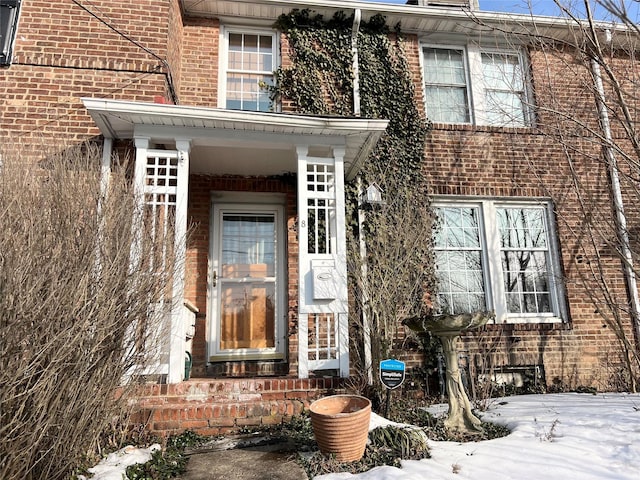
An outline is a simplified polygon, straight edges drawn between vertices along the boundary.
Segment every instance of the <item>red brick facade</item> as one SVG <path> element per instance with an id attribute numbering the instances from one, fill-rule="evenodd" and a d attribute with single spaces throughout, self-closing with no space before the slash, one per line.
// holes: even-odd
<path id="1" fill-rule="evenodd" d="M 589 72 L 575 63 L 571 53 L 553 55 L 533 50 L 529 52 L 537 113 L 536 128 L 503 128 L 436 124 L 429 135 L 425 151 L 424 171 L 432 194 L 489 197 L 541 197 L 553 199 L 569 317 L 565 323 L 500 325 L 489 326 L 482 335 L 469 335 L 463 342 L 470 355 L 479 358 L 490 350 L 494 365 L 543 365 L 547 384 L 615 386 L 621 362 L 617 338 L 597 312 L 580 278 L 594 249 L 579 236 L 584 227 L 584 213 L 570 181 L 569 157 L 589 196 L 608 204 L 608 177 L 597 146 L 569 121 L 561 121 L 551 110 L 579 111 L 593 128 L 597 128 L 597 118 L 592 96 L 584 91 Z M 218 108 L 220 20 L 213 18 L 183 17 L 178 0 L 143 0 L 135 2 L 104 0 L 86 1 L 87 11 L 71 1 L 24 0 L 11 65 L 0 69 L 0 146 L 56 144 L 64 145 L 100 135 L 79 98 L 84 97 L 119 99 L 140 102 L 179 102 L 183 105 Z M 191 175 L 188 213 L 193 226 L 186 266 L 186 297 L 199 308 L 193 349 L 195 377 L 206 376 L 207 283 L 212 191 L 277 192 L 286 195 L 288 311 L 288 361 L 284 373 L 289 379 L 298 376 L 297 317 L 298 281 L 298 247 L 296 227 L 296 186 L 281 179 Z M 184 410 L 182 406 L 151 414 L 156 429 L 200 428 L 214 434 L 245 423 L 250 416 L 268 423 L 297 412 L 315 394 L 299 393 L 311 389 L 325 390 L 336 386 L 305 381 L 283 388 L 274 380 L 249 380 L 246 388 L 238 381 L 202 383 L 195 379 L 183 386 L 160 387 L 144 400 L 144 407 L 172 403 L 164 395 L 177 397 L 182 393 L 209 399 L 229 391 L 237 395 L 223 407 L 205 405 Z M 416 86 L 416 102 L 424 112 L 418 37 L 410 35 L 405 43 Z M 620 299 L 626 296 L 620 261 L 609 255 L 603 263 L 603 271 Z M 249 395 L 256 414 L 243 403 L 243 395 Z M 287 64 L 287 49 L 282 47 L 282 64 Z M 632 327 L 626 324 L 628 338 L 634 339 Z M 228 409 L 226 420 L 210 420 L 223 418 L 220 408 Z M 568 156 L 566 144 L 576 147 Z M 637 218 L 639 212 L 630 210 L 630 218 Z M 575 152 L 593 151 L 591 157 Z M 236 368 L 231 373 L 252 372 Z"/>

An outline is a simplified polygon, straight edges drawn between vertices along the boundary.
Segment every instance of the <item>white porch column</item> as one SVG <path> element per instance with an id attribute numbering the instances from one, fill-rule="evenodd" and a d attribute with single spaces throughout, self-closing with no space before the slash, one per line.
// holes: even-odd
<path id="1" fill-rule="evenodd" d="M 130 257 L 133 271 L 137 268 L 141 260 L 143 224 L 143 215 L 145 203 L 144 193 L 145 179 L 145 168 L 147 161 L 147 156 L 149 147 L 150 139 L 145 137 L 138 137 L 134 139 L 136 150 L 136 154 L 134 172 L 134 185 L 135 203 L 133 215 L 133 231 L 135 236 Z"/>
<path id="2" fill-rule="evenodd" d="M 298 337 L 299 377 L 306 378 L 311 370 L 338 370 L 341 376 L 345 377 L 349 375 L 348 292 L 347 285 L 344 174 L 344 163 L 345 148 L 341 145 L 332 145 L 332 155 L 328 157 L 310 157 L 307 145 L 297 145 L 299 270 L 299 310 Z M 309 318 L 310 314 L 316 318 L 311 332 Z M 310 335 L 314 340 L 310 346 Z"/>
<path id="3" fill-rule="evenodd" d="M 337 345 L 337 355 L 339 363 L 340 377 L 349 377 L 349 342 L 348 319 L 348 309 L 347 305 L 348 299 L 347 253 L 346 238 L 346 213 L 344 179 L 344 157 L 346 152 L 344 147 L 333 147 L 335 171 L 335 191 L 336 213 L 336 269 L 340 280 L 341 290 L 338 297 L 344 302 L 336 313 L 335 312 L 338 332 Z"/>
<path id="4" fill-rule="evenodd" d="M 111 160 L 113 149 L 113 140 L 110 138 L 104 138 L 103 149 L 101 163 L 101 180 L 100 182 L 101 198 L 105 198 L 108 190 L 111 173 Z"/>
<path id="5" fill-rule="evenodd" d="M 184 304 L 186 241 L 188 219 L 187 215 L 189 172 L 189 156 L 191 145 L 190 140 L 176 140 L 176 146 L 178 153 L 178 172 L 176 196 L 174 246 L 176 260 L 172 289 L 171 321 L 169 345 L 169 369 L 167 383 L 178 383 L 184 379 L 185 367 L 186 337 L 186 327 L 183 314 Z"/>
<path id="6" fill-rule="evenodd" d="M 309 374 L 308 331 L 308 313 L 304 313 L 304 274 L 307 270 L 301 266 L 308 261 L 307 255 L 308 247 L 307 224 L 308 224 L 307 205 L 307 197 L 305 193 L 307 188 L 306 181 L 306 160 L 308 152 L 308 146 L 298 146 L 296 150 L 298 162 L 297 169 L 298 231 L 299 252 L 298 257 L 299 269 L 298 267 L 299 277 L 298 285 L 299 291 L 298 322 L 298 374 L 299 378 L 308 378 Z"/>

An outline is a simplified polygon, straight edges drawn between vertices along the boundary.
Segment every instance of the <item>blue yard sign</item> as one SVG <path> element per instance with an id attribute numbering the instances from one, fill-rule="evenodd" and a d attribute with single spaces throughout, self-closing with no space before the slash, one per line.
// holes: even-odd
<path id="1" fill-rule="evenodd" d="M 394 389 L 399 387 L 403 382 L 405 378 L 405 363 L 394 359 L 388 359 L 380 362 L 379 372 L 381 381 L 384 386 L 389 389 Z"/>

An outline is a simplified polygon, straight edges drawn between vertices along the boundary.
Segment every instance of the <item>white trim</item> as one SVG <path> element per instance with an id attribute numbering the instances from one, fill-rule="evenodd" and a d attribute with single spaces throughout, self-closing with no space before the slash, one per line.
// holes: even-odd
<path id="1" fill-rule="evenodd" d="M 388 120 L 380 119 L 327 117 L 306 115 L 285 115 L 273 112 L 255 112 L 207 108 L 203 107 L 133 102 L 107 99 L 81 98 L 84 104 L 99 125 L 105 125 L 104 119 L 112 116 L 130 125 L 162 125 L 161 121 L 166 120 L 166 126 L 182 126 L 191 127 L 193 122 L 200 125 L 204 122 L 219 122 L 221 128 L 246 130 L 248 132 L 255 131 L 276 132 L 282 129 L 281 133 L 323 135 L 350 135 L 368 132 L 384 132 L 388 124 Z M 128 137 L 118 136 L 106 129 L 102 133 L 114 138 L 131 138 L 132 130 L 127 130 Z M 308 144 L 317 144 L 314 138 L 308 138 Z M 310 129 L 319 129 L 318 133 Z"/>
<path id="2" fill-rule="evenodd" d="M 213 192 L 211 198 L 212 205 L 210 230 L 208 278 L 207 287 L 209 300 L 208 316 L 209 320 L 207 340 L 208 346 L 207 354 L 209 361 L 243 360 L 256 359 L 283 359 L 287 357 L 286 324 L 287 314 L 286 301 L 287 295 L 286 240 L 284 195 L 237 192 L 227 192 L 221 193 Z M 213 272 L 216 272 L 219 283 L 219 240 L 221 232 L 221 215 L 230 212 L 234 212 L 251 214 L 258 213 L 274 214 L 274 225 L 276 237 L 276 271 L 272 281 L 275 290 L 276 300 L 274 316 L 274 331 L 275 344 L 274 348 L 221 350 L 219 346 L 220 311 L 219 286 L 213 287 Z"/>

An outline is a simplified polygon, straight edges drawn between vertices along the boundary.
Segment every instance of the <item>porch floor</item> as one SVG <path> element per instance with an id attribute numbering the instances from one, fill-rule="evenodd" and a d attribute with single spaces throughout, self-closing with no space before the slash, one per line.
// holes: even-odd
<path id="1" fill-rule="evenodd" d="M 270 378 L 253 378 L 193 379 L 177 384 L 160 384 L 142 385 L 136 399 L 137 411 L 135 421 L 142 423 L 152 432 L 164 436 L 191 430 L 204 435 L 216 435 L 234 432 L 244 427 L 277 424 L 303 412 L 314 400 L 326 395 L 345 393 L 344 379 L 337 377 L 329 377 L 302 379 L 287 377 L 272 377 Z"/>

